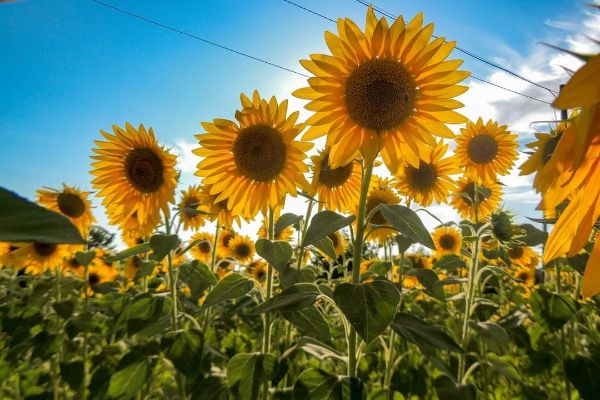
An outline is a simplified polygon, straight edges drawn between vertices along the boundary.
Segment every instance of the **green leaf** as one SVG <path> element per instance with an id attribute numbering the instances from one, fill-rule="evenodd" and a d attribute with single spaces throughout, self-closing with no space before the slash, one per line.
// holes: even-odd
<path id="1" fill-rule="evenodd" d="M 315 273 L 314 269 L 310 268 L 303 268 L 299 269 L 286 265 L 283 269 L 278 270 L 279 274 L 279 279 L 282 287 L 287 287 L 296 283 L 305 282 L 315 282 Z"/>
<path id="2" fill-rule="evenodd" d="M 227 377 L 229 386 L 236 399 L 246 400 L 252 400 L 257 399 L 262 384 L 266 381 L 273 378 L 277 368 L 277 359 L 273 354 L 250 353 L 239 353 L 232 357 L 229 362 L 227 368 Z"/>
<path id="3" fill-rule="evenodd" d="M 284 311 L 293 312 L 302 310 L 314 304 L 321 293 L 317 285 L 310 283 L 297 283 L 286 288 L 282 292 L 259 305 L 254 311 L 254 313 L 258 314 L 276 311 Z"/>
<path id="4" fill-rule="evenodd" d="M 27 200 L 0 186 L 0 242 L 33 242 L 55 244 L 86 244 L 78 230 L 68 218 Z"/>
<path id="5" fill-rule="evenodd" d="M 274 230 L 274 235 L 276 236 L 280 234 L 284 229 L 291 225 L 296 224 L 303 219 L 303 216 L 290 213 L 285 213 L 280 216 L 275 225 Z"/>
<path id="6" fill-rule="evenodd" d="M 593 360 L 589 358 L 581 356 L 575 356 L 577 357 L 565 360 L 564 365 L 565 372 L 569 380 L 578 391 L 582 399 L 597 399 L 600 392 L 600 382 L 598 378 L 600 375 L 600 366 Z"/>
<path id="7" fill-rule="evenodd" d="M 449 272 L 453 272 L 459 268 L 465 268 L 466 264 L 463 258 L 457 255 L 444 255 L 433 264 L 436 269 L 444 269 Z"/>
<path id="8" fill-rule="evenodd" d="M 107 261 L 112 262 L 123 260 L 129 257 L 150 251 L 151 249 L 150 243 L 147 242 L 140 244 L 122 251 L 112 256 L 107 258 Z"/>
<path id="9" fill-rule="evenodd" d="M 415 241 L 405 236 L 401 235 L 397 235 L 395 238 L 398 246 L 398 253 L 402 253 L 406 252 L 411 245 L 415 244 Z"/>
<path id="10" fill-rule="evenodd" d="M 230 398 L 229 394 L 229 390 L 225 379 L 215 376 L 209 376 L 197 379 L 191 394 L 193 400 L 227 400 Z"/>
<path id="11" fill-rule="evenodd" d="M 150 258 L 158 262 L 162 261 L 168 254 L 168 253 L 176 248 L 180 241 L 178 235 L 174 235 L 154 234 L 150 239 L 149 243 L 153 253 Z"/>
<path id="12" fill-rule="evenodd" d="M 178 268 L 179 273 L 178 277 L 190 288 L 192 298 L 196 300 L 201 297 L 206 289 L 217 284 L 218 282 L 215 276 L 205 264 L 197 260 L 195 260 L 190 263 L 184 263 Z"/>
<path id="13" fill-rule="evenodd" d="M 552 331 L 560 329 L 575 313 L 577 309 L 577 305 L 573 299 L 568 294 L 558 294 L 549 292 L 543 289 L 538 289 L 533 292 L 530 299 L 530 304 L 534 314 L 542 323 Z"/>
<path id="14" fill-rule="evenodd" d="M 543 244 L 546 242 L 548 235 L 547 233 L 540 230 L 533 225 L 528 223 L 520 225 L 520 226 L 526 233 L 525 237 L 520 239 L 522 241 L 528 246 L 535 246 Z"/>
<path id="15" fill-rule="evenodd" d="M 400 298 L 400 294 L 395 285 L 388 281 L 382 280 L 376 280 L 370 283 L 362 284 L 343 283 L 337 286 L 334 292 L 334 300 L 338 305 L 348 320 L 356 330 L 359 335 L 368 343 L 380 335 L 394 318 Z"/>
<path id="16" fill-rule="evenodd" d="M 83 381 L 83 376 L 84 366 L 82 361 L 73 361 L 71 362 L 60 362 L 60 368 L 61 378 L 74 390 L 78 390 L 81 385 Z"/>
<path id="17" fill-rule="evenodd" d="M 154 367 L 156 363 L 155 359 L 150 359 L 135 352 L 131 352 L 122 357 L 116 371 L 111 376 L 107 392 L 107 398 L 123 400 L 131 399 L 147 382 L 150 378 Z"/>
<path id="18" fill-rule="evenodd" d="M 71 300 L 64 300 L 66 301 L 57 302 L 53 303 L 53 307 L 57 314 L 64 319 L 68 318 L 73 314 L 75 305 L 73 301 Z"/>
<path id="19" fill-rule="evenodd" d="M 361 380 L 355 377 L 339 376 L 333 375 L 321 369 L 308 369 L 301 373 L 294 385 L 293 394 L 293 400 L 300 400 L 308 399 L 315 400 L 361 400 L 366 399 L 366 390 Z"/>
<path id="20" fill-rule="evenodd" d="M 173 364 L 180 371 L 188 377 L 196 377 L 200 371 L 202 355 L 204 343 L 204 338 L 202 332 L 197 329 L 193 328 L 184 331 L 170 332 L 164 335 L 161 342 L 161 346 L 165 349 L 165 355 Z"/>
<path id="21" fill-rule="evenodd" d="M 399 205 L 391 205 L 379 204 L 379 210 L 382 216 L 399 232 L 405 236 L 434 250 L 435 248 L 433 241 L 427 229 L 423 224 L 416 212 L 407 207 Z"/>
<path id="22" fill-rule="evenodd" d="M 354 216 L 345 217 L 332 211 L 324 210 L 314 215 L 308 228 L 301 247 L 304 247 L 315 244 L 324 238 L 346 226 L 352 223 L 355 218 Z"/>
<path id="23" fill-rule="evenodd" d="M 442 375 L 435 380 L 434 385 L 437 393 L 440 400 L 477 400 L 477 390 L 474 384 L 455 384 L 449 377 Z"/>
<path id="24" fill-rule="evenodd" d="M 238 298 L 246 294 L 252 289 L 254 285 L 253 281 L 237 273 L 231 273 L 224 278 L 210 291 L 205 300 L 204 304 L 209 305 L 213 305 L 222 302 Z"/>
<path id="25" fill-rule="evenodd" d="M 304 336 L 299 339 L 297 343 L 297 346 L 307 353 L 313 357 L 319 360 L 324 360 L 329 358 L 342 361 L 347 364 L 348 362 L 348 357 L 340 352 L 334 348 L 314 338 Z"/>
<path id="26" fill-rule="evenodd" d="M 442 286 L 438 284 L 439 280 L 438 276 L 433 270 L 421 268 L 416 268 L 418 269 L 413 269 L 418 281 L 423 285 L 425 292 L 431 296 L 441 301 L 445 301 L 445 296 L 444 291 Z"/>
<path id="27" fill-rule="evenodd" d="M 281 313 L 284 318 L 296 326 L 304 335 L 313 337 L 327 343 L 331 342 L 332 339 L 330 326 L 327 320 L 315 305 L 312 305 L 300 311 L 290 311 L 282 310 Z"/>
<path id="28" fill-rule="evenodd" d="M 92 262 L 96 255 L 96 251 L 94 250 L 88 250 L 90 251 L 82 252 L 76 252 L 75 257 L 76 261 L 81 265 L 86 266 L 90 264 Z"/>
<path id="29" fill-rule="evenodd" d="M 420 319 L 410 314 L 401 312 L 396 315 L 391 323 L 392 329 L 407 341 L 414 343 L 423 351 L 433 349 L 446 350 L 463 353 L 464 351 L 456 341 L 443 330 L 428 322 Z"/>
<path id="30" fill-rule="evenodd" d="M 325 237 L 316 242 L 313 246 L 321 252 L 333 260 L 337 260 L 337 256 L 333 242 L 329 237 Z"/>
<path id="31" fill-rule="evenodd" d="M 500 351 L 508 346 L 509 338 L 508 334 L 504 328 L 498 324 L 493 322 L 481 322 L 469 321 L 469 326 L 476 332 L 480 335 L 488 340 L 488 344 L 490 341 L 498 345 L 491 348 L 495 349 Z"/>
<path id="32" fill-rule="evenodd" d="M 129 335 L 137 334 L 143 336 L 150 336 L 161 333 L 168 325 L 172 304 L 170 298 L 163 296 L 155 295 L 148 293 L 143 293 L 136 297 L 127 309 L 127 315 L 126 319 L 127 327 L 127 331 Z"/>
<path id="33" fill-rule="evenodd" d="M 270 264 L 277 269 L 281 269 L 286 266 L 293 253 L 293 250 L 290 244 L 284 241 L 272 241 L 265 239 L 258 239 L 255 244 L 257 254 L 267 261 Z"/>

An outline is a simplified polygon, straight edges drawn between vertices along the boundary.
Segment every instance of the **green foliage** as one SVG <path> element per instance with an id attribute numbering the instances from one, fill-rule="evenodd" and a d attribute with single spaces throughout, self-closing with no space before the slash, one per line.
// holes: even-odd
<path id="1" fill-rule="evenodd" d="M 345 217 L 332 211 L 324 210 L 314 215 L 306 232 L 302 246 L 304 247 L 315 244 L 324 238 L 352 223 L 355 218 L 354 216 Z"/>
<path id="2" fill-rule="evenodd" d="M 253 400 L 257 398 L 261 385 L 268 380 L 273 378 L 277 367 L 277 358 L 271 354 L 251 353 L 241 353 L 235 355 L 229 362 L 227 368 L 227 378 L 229 387 L 236 398 L 243 400 Z"/>
<path id="3" fill-rule="evenodd" d="M 361 400 L 366 399 L 366 392 L 363 384 L 359 379 L 343 376 L 337 376 L 320 369 L 308 369 L 302 373 L 294 384 L 293 395 L 294 400 L 306 399 L 323 400 Z"/>
<path id="4" fill-rule="evenodd" d="M 394 318 L 391 324 L 392 329 L 407 341 L 417 344 L 425 353 L 435 349 L 446 350 L 460 352 L 465 351 L 448 334 L 441 329 L 426 321 L 406 313 L 398 313 Z"/>
<path id="5" fill-rule="evenodd" d="M 254 286 L 253 281 L 245 277 L 238 273 L 232 273 L 224 278 L 210 291 L 205 300 L 205 305 L 212 305 L 231 300 L 236 299 L 248 293 Z"/>
<path id="6" fill-rule="evenodd" d="M 552 331 L 560 329 L 565 323 L 571 319 L 577 310 L 577 305 L 571 297 L 565 294 L 558 294 L 550 292 L 544 289 L 539 289 L 532 293 L 530 301 L 531 306 L 535 315 L 538 320 Z"/>
<path id="7" fill-rule="evenodd" d="M 416 213 L 416 212 L 405 206 L 397 205 L 388 205 L 382 204 L 378 206 L 381 214 L 398 232 L 417 243 L 422 244 L 434 250 L 435 248 L 433 241 L 429 233 Z"/>
<path id="8" fill-rule="evenodd" d="M 280 269 L 285 267 L 292 254 L 292 248 L 287 242 L 281 241 L 272 241 L 265 239 L 258 239 L 255 245 L 257 253 L 275 268 Z"/>

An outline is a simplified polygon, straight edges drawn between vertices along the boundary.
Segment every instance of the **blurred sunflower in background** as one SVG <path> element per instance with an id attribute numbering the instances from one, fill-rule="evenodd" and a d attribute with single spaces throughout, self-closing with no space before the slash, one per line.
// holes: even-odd
<path id="1" fill-rule="evenodd" d="M 200 209 L 208 214 L 204 217 L 212 221 L 216 221 L 219 226 L 230 229 L 234 222 L 239 226 L 240 224 L 240 218 L 239 214 L 235 214 L 227 207 L 228 201 L 224 200 L 216 201 L 220 194 L 211 194 L 211 186 L 209 185 L 203 184 L 201 188 Z"/>
<path id="2" fill-rule="evenodd" d="M 527 246 L 513 246 L 507 250 L 507 253 L 512 265 L 515 266 L 525 267 L 529 267 L 537 265 L 536 260 L 538 260 L 537 254 L 531 247 Z"/>
<path id="3" fill-rule="evenodd" d="M 329 164 L 329 158 L 330 148 L 326 148 L 317 155 L 311 157 L 313 177 L 309 194 L 318 198 L 320 208 L 344 213 L 351 212 L 359 201 L 361 181 L 361 167 L 353 160 L 346 164 L 333 169 Z"/>
<path id="4" fill-rule="evenodd" d="M 15 263 L 14 256 L 14 251 L 19 248 L 15 244 L 4 242 L 0 242 L 0 268 L 8 267 L 13 268 Z"/>
<path id="5" fill-rule="evenodd" d="M 233 238 L 236 237 L 236 233 L 234 231 L 225 229 L 220 232 L 218 238 L 217 243 L 216 254 L 217 252 L 217 257 L 221 258 L 229 256 L 230 252 L 230 243 Z"/>
<path id="6" fill-rule="evenodd" d="M 449 138 L 454 136 L 446 124 L 463 123 L 467 119 L 454 111 L 464 105 L 453 98 L 465 92 L 468 87 L 456 85 L 469 76 L 469 72 L 457 71 L 463 60 L 446 60 L 456 44 L 441 38 L 432 40 L 433 24 L 423 26 L 423 14 L 419 13 L 407 24 L 399 16 L 390 27 L 385 18 L 377 19 L 371 6 L 367 13 L 365 33 L 349 18 L 338 20 L 338 33 L 325 32 L 325 41 L 332 55 L 312 54 L 309 60 L 301 60 L 301 64 L 315 76 L 308 78 L 309 86 L 295 91 L 294 96 L 310 101 L 304 108 L 315 113 L 305 122 L 312 127 L 304 135 L 304 140 L 312 140 L 327 133 L 327 144 L 332 146 L 328 161 L 333 169 L 351 163 L 362 146 L 381 148 L 382 159 L 393 174 L 397 172 L 401 162 L 406 161 L 418 167 L 420 150 L 424 144 L 435 145 L 432 133 Z"/>
<path id="7" fill-rule="evenodd" d="M 412 200 L 425 207 L 430 205 L 434 201 L 440 203 L 445 202 L 450 191 L 454 189 L 456 184 L 451 175 L 461 173 L 454 157 L 443 158 L 447 151 L 448 145 L 438 141 L 435 146 L 429 146 L 423 147 L 420 160 L 418 166 L 414 166 L 408 163 L 403 163 L 397 178 L 395 185 L 399 192 Z"/>
<path id="8" fill-rule="evenodd" d="M 204 232 L 196 232 L 190 239 L 190 243 L 199 240 L 201 241 L 198 244 L 191 248 L 190 253 L 193 258 L 205 263 L 209 263 L 211 261 L 212 251 L 214 240 L 214 236 L 208 233 Z"/>
<path id="9" fill-rule="evenodd" d="M 391 225 L 379 211 L 374 209 L 381 204 L 392 205 L 396 205 L 400 203 L 400 197 L 396 194 L 391 185 L 389 179 L 374 175 L 371 187 L 367 195 L 366 210 L 366 216 L 372 214 L 367 229 L 370 233 L 369 239 L 377 241 L 382 244 L 386 239 L 398 233 L 393 228 L 384 227 Z"/>
<path id="10" fill-rule="evenodd" d="M 261 284 L 265 286 L 266 282 L 268 267 L 267 263 L 264 260 L 260 259 L 259 260 L 255 260 L 248 264 L 247 271 L 251 274 L 253 278 Z"/>
<path id="11" fill-rule="evenodd" d="M 236 122 L 220 119 L 201 123 L 206 133 L 196 135 L 201 147 L 194 150 L 195 154 L 204 158 L 198 165 L 197 176 L 204 177 L 205 184 L 211 185 L 210 194 L 218 194 L 215 202 L 227 200 L 227 207 L 234 213 L 251 219 L 260 211 L 265 215 L 268 208 L 283 207 L 287 193 L 296 196 L 298 187 L 307 190 L 308 183 L 303 175 L 308 169 L 304 161 L 307 151 L 313 147 L 312 143 L 294 140 L 303 129 L 303 125 L 297 124 L 298 112 L 287 115 L 288 100 L 278 103 L 274 96 L 268 101 L 260 97 L 259 93 L 255 90 L 252 99 L 241 93 L 242 110 L 235 113 Z"/>
<path id="12" fill-rule="evenodd" d="M 15 266 L 26 269 L 26 272 L 34 275 L 41 274 L 48 270 L 53 270 L 63 266 L 64 260 L 69 257 L 72 251 L 72 246 L 64 244 L 57 244 L 34 242 L 30 243 L 17 244 L 18 249 L 12 251 L 12 256 Z"/>
<path id="13" fill-rule="evenodd" d="M 91 290 L 94 290 L 94 287 L 102 283 L 114 281 L 118 276 L 118 270 L 113 267 L 112 264 L 108 263 L 101 259 L 97 259 L 88 266 L 88 283 Z M 80 270 L 80 277 L 85 280 L 85 271 L 82 267 Z"/>
<path id="14" fill-rule="evenodd" d="M 341 231 L 337 231 L 328 235 L 329 239 L 332 241 L 336 254 L 338 257 L 346 252 L 347 242 L 342 232 Z"/>
<path id="15" fill-rule="evenodd" d="M 288 241 L 292 239 L 294 232 L 294 228 L 291 226 L 287 226 L 279 232 L 275 232 L 274 239 L 275 240 Z M 263 217 L 261 225 L 257 233 L 258 238 L 266 239 L 268 238 L 267 229 L 268 222 L 266 218 Z M 279 214 L 275 211 L 275 220 L 279 219 Z"/>
<path id="16" fill-rule="evenodd" d="M 472 180 L 463 176 L 457 183 L 457 187 L 452 196 L 452 205 L 463 218 L 474 220 L 475 216 L 475 209 L 474 204 L 476 183 Z M 483 184 L 477 184 L 478 193 L 477 198 L 477 214 L 479 219 L 488 217 L 493 211 L 497 209 L 500 204 L 502 193 L 500 185 L 496 182 L 487 182 Z"/>
<path id="17" fill-rule="evenodd" d="M 255 246 L 253 241 L 247 236 L 237 235 L 228 241 L 229 256 L 234 258 L 242 264 L 246 264 L 250 262 L 254 258 L 255 254 Z"/>
<path id="18" fill-rule="evenodd" d="M 148 236 L 160 220 L 160 211 L 168 212 L 168 204 L 174 202 L 174 195 L 178 174 L 175 168 L 177 158 L 158 144 L 152 128 L 146 130 L 142 124 L 137 130 L 130 124 L 126 122 L 125 129 L 113 124 L 113 134 L 100 130 L 106 141 L 94 141 L 98 147 L 93 149 L 94 153 L 91 174 L 95 176 L 91 183 L 98 191 L 97 196 L 103 198 L 102 202 L 106 209 L 111 224 L 121 225 L 124 230 L 137 230 L 139 236 Z"/>
<path id="19" fill-rule="evenodd" d="M 205 224 L 205 215 L 201 211 L 200 207 L 202 196 L 201 189 L 195 185 L 190 185 L 187 190 L 181 192 L 181 199 L 177 207 L 181 210 L 179 217 L 184 230 L 197 230 Z"/>
<path id="20" fill-rule="evenodd" d="M 441 256 L 452 254 L 459 255 L 461 254 L 462 242 L 462 235 L 460 229 L 455 226 L 440 226 L 433 231 L 432 238 L 437 254 Z"/>
<path id="21" fill-rule="evenodd" d="M 496 175 L 507 175 L 513 166 L 518 155 L 518 148 L 517 135 L 511 134 L 504 125 L 500 126 L 496 121 L 488 120 L 485 124 L 480 117 L 475 123 L 468 121 L 465 128 L 461 128 L 461 134 L 455 138 L 457 145 L 455 151 L 456 156 L 460 163 L 465 169 L 465 175 L 483 182 L 491 182 L 496 180 Z"/>
<path id="22" fill-rule="evenodd" d="M 89 230 L 91 226 L 96 220 L 92 213 L 91 204 L 88 198 L 91 192 L 84 192 L 74 187 L 69 186 L 63 183 L 62 190 L 47 188 L 41 189 L 37 191 L 38 199 L 38 203 L 50 210 L 64 215 L 69 218 L 79 231 L 84 238 L 88 236 Z"/>
<path id="23" fill-rule="evenodd" d="M 234 270 L 234 265 L 232 261 L 227 259 L 222 259 L 217 262 L 217 274 L 220 280 L 227 276 L 231 274 Z"/>

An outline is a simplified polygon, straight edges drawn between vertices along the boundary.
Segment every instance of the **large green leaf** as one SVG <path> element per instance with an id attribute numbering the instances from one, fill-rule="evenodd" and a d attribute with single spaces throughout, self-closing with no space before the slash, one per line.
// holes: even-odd
<path id="1" fill-rule="evenodd" d="M 273 354 L 251 353 L 240 353 L 232 357 L 227 366 L 227 377 L 229 386 L 236 399 L 245 400 L 252 400 L 257 399 L 261 385 L 266 381 L 272 379 L 277 369 L 277 359 Z"/>
<path id="2" fill-rule="evenodd" d="M 258 239 L 255 244 L 256 252 L 270 264 L 278 270 L 284 268 L 294 252 L 290 244 L 284 241 L 272 241 L 265 239 Z"/>
<path id="3" fill-rule="evenodd" d="M 361 284 L 343 283 L 337 286 L 334 292 L 334 300 L 338 305 L 348 320 L 356 330 L 359 335 L 368 343 L 382 333 L 395 316 L 397 307 L 400 299 L 400 294 L 395 285 L 388 281 L 382 280 L 376 280 L 370 283 Z"/>
<path id="4" fill-rule="evenodd" d="M 165 258 L 168 254 L 168 253 L 176 248 L 180 242 L 178 235 L 172 235 L 156 234 L 151 237 L 149 242 L 151 248 L 153 252 L 151 258 L 156 261 L 159 262 Z"/>
<path id="5" fill-rule="evenodd" d="M 543 289 L 538 289 L 533 292 L 530 298 L 530 304 L 535 316 L 539 319 L 541 323 L 548 327 L 551 331 L 555 331 L 561 328 L 575 313 L 577 309 L 577 304 L 570 295 L 553 293 Z"/>
<path id="6" fill-rule="evenodd" d="M 315 400 L 361 400 L 366 399 L 366 391 L 364 385 L 360 379 L 344 376 L 337 376 L 320 369 L 308 369 L 301 373 L 294 385 L 293 394 L 293 400 L 300 400 L 308 399 Z"/>
<path id="7" fill-rule="evenodd" d="M 75 360 L 77 361 L 63 362 L 60 363 L 60 370 L 61 378 L 68 383 L 72 390 L 78 390 L 82 383 L 84 378 L 83 374 L 84 368 L 83 362 L 80 360 Z"/>
<path id="8" fill-rule="evenodd" d="M 185 263 L 178 267 L 179 273 L 178 277 L 190 288 L 192 298 L 196 300 L 201 297 L 206 289 L 217 284 L 218 282 L 215 276 L 205 264 L 197 260 L 194 260 L 190 263 Z"/>
<path id="9" fill-rule="evenodd" d="M 204 343 L 204 337 L 200 330 L 194 328 L 183 331 L 170 332 L 164 335 L 162 339 L 161 344 L 165 352 L 166 357 L 174 364 L 177 369 L 187 376 L 194 377 L 200 372 L 202 355 Z"/>
<path id="10" fill-rule="evenodd" d="M 540 230 L 533 225 L 526 223 L 519 226 L 525 231 L 525 237 L 521 239 L 527 246 L 535 246 L 543 244 L 546 242 L 548 235 L 546 232 Z"/>
<path id="11" fill-rule="evenodd" d="M 205 300 L 204 304 L 209 305 L 213 305 L 222 302 L 238 298 L 246 294 L 252 289 L 254 285 L 253 281 L 245 277 L 238 273 L 231 273 L 224 278 L 210 291 Z"/>
<path id="12" fill-rule="evenodd" d="M 319 310 L 316 305 L 312 305 L 304 309 L 297 311 L 281 311 L 283 317 L 297 327 L 304 335 L 313 337 L 327 343 L 331 341 L 331 331 L 330 326 L 327 320 Z"/>
<path id="13" fill-rule="evenodd" d="M 230 398 L 229 391 L 226 380 L 217 376 L 208 376 L 204 378 L 199 378 L 195 380 L 195 383 L 191 393 L 192 400 L 227 400 Z"/>
<path id="14" fill-rule="evenodd" d="M 324 254 L 329 257 L 333 260 L 337 260 L 337 256 L 333 242 L 329 237 L 325 237 L 316 242 L 313 246 Z"/>
<path id="15" fill-rule="evenodd" d="M 0 242 L 33 242 L 55 244 L 84 244 L 85 242 L 78 230 L 68 218 L 29 201 L 0 186 Z"/>
<path id="16" fill-rule="evenodd" d="M 120 360 L 116 370 L 110 378 L 107 393 L 107 397 L 111 399 L 126 400 L 131 399 L 147 382 L 150 378 L 157 360 L 142 355 L 137 352 L 131 352 L 123 356 Z"/>
<path id="17" fill-rule="evenodd" d="M 469 326 L 476 332 L 487 340 L 489 346 L 491 351 L 500 351 L 508 347 L 509 338 L 508 334 L 504 328 L 498 324 L 493 322 L 483 322 L 469 321 Z"/>
<path id="18" fill-rule="evenodd" d="M 290 213 L 286 213 L 281 215 L 275 224 L 274 231 L 275 236 L 279 235 L 284 229 L 291 225 L 296 224 L 301 220 L 302 220 L 303 216 Z"/>
<path id="19" fill-rule="evenodd" d="M 444 301 L 445 297 L 443 286 L 438 284 L 439 280 L 438 276 L 433 270 L 422 268 L 417 268 L 412 270 L 415 274 L 418 280 L 423 286 L 427 294 L 439 300 Z"/>
<path id="20" fill-rule="evenodd" d="M 126 324 L 127 322 L 127 331 L 129 335 L 137 334 L 143 336 L 150 336 L 161 333 L 169 323 L 170 313 L 172 305 L 170 298 L 163 296 L 155 295 L 148 293 L 143 293 L 136 297 L 127 309 Z"/>
<path id="21" fill-rule="evenodd" d="M 304 247 L 315 244 L 324 238 L 344 227 L 350 225 L 355 218 L 354 216 L 345 217 L 332 211 L 325 210 L 318 213 L 312 218 L 303 241 L 302 246 Z"/>
<path id="22" fill-rule="evenodd" d="M 405 206 L 399 205 L 389 205 L 381 204 L 379 206 L 379 210 L 382 216 L 399 232 L 405 236 L 434 250 L 435 248 L 433 241 L 427 229 L 423 224 L 416 212 Z"/>
<path id="23" fill-rule="evenodd" d="M 300 311 L 314 304 L 321 293 L 317 285 L 310 283 L 297 283 L 286 288 L 282 292 L 260 304 L 254 311 L 256 313 L 264 313 L 276 311 Z"/>
<path id="24" fill-rule="evenodd" d="M 565 372 L 569 380 L 578 391 L 582 399 L 586 400 L 597 399 L 600 393 L 600 381 L 598 378 L 600 375 L 600 366 L 593 360 L 589 358 L 581 356 L 575 356 L 577 357 L 565 360 L 564 365 Z"/>
<path id="25" fill-rule="evenodd" d="M 449 377 L 442 375 L 435 380 L 434 385 L 439 398 L 439 400 L 477 400 L 477 390 L 474 384 L 455 384 Z"/>
<path id="26" fill-rule="evenodd" d="M 150 243 L 146 242 L 124 250 L 112 256 L 107 258 L 107 261 L 112 262 L 123 260 L 129 257 L 140 254 L 145 253 L 151 250 Z"/>
<path id="27" fill-rule="evenodd" d="M 453 338 L 448 335 L 445 331 L 426 321 L 407 313 L 400 312 L 396 315 L 391 323 L 392 329 L 406 340 L 416 344 L 423 350 L 429 350 L 434 349 L 447 350 L 457 352 L 465 352 L 456 342 Z"/>

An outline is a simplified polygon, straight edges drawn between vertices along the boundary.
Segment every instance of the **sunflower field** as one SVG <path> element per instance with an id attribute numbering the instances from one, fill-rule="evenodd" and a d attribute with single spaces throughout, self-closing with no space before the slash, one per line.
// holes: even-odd
<path id="1" fill-rule="evenodd" d="M 288 109 L 288 101 L 253 93 L 241 94 L 230 115 L 202 122 L 194 153 L 198 158 L 195 186 L 181 187 L 177 159 L 150 127 L 128 123 L 101 130 L 90 150 L 91 174 L 89 191 L 68 185 L 40 189 L 35 203 L 4 187 L 0 191 L 0 399 L 216 399 L 382 399 L 468 399 L 600 399 L 600 238 L 600 55 L 578 54 L 584 66 L 572 73 L 552 105 L 565 115 L 528 145 L 528 161 L 518 166 L 518 136 L 501 122 L 482 117 L 472 122 L 461 114 L 462 103 L 455 99 L 469 88 L 461 83 L 470 75 L 451 54 L 457 43 L 434 35 L 434 26 L 420 14 L 410 18 L 385 19 L 368 8 L 364 27 L 347 18 L 338 19 L 336 32 L 324 32 L 328 54 L 313 54 L 299 62 L 310 77 L 293 93 L 311 114 L 305 121 Z M 535 175 L 533 187 L 541 196 L 539 219 L 517 224 L 515 215 L 503 205 L 503 180 L 515 166 L 525 175 Z M 440 220 L 427 209 L 433 204 L 450 204 L 461 215 L 461 222 Z M 91 197 L 99 199 L 111 225 L 110 230 L 97 225 Z M 287 196 L 302 197 L 306 209 L 284 211 Z M 258 233 L 240 229 L 247 220 L 263 223 Z M 439 221 L 432 232 L 421 221 L 425 214 Z"/>

